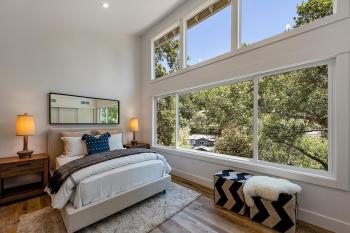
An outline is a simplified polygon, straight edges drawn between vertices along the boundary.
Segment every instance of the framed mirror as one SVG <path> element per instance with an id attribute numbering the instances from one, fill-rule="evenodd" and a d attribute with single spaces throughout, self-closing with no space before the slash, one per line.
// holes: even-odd
<path id="1" fill-rule="evenodd" d="M 96 98 L 80 96 L 63 94 L 55 93 L 49 93 L 49 114 L 50 124 L 120 124 L 120 104 L 118 100 Z"/>

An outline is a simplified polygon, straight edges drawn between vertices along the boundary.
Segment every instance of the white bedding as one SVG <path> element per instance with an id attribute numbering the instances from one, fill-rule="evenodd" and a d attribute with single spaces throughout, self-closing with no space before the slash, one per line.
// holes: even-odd
<path id="1" fill-rule="evenodd" d="M 56 194 L 52 195 L 52 207 L 60 209 L 64 207 L 69 200 L 75 208 L 79 208 L 83 206 L 109 197 L 133 187 L 141 184 L 146 183 L 161 177 L 166 173 L 168 174 L 171 169 L 169 165 L 163 157 L 156 153 L 143 153 L 110 160 L 85 168 L 72 174 L 71 179 L 67 179 Z M 75 159 L 81 158 L 83 156 L 77 156 L 67 157 L 61 156 L 57 158 L 57 167 L 62 166 L 62 165 Z M 74 185 L 72 180 L 78 184 Z"/>
<path id="2" fill-rule="evenodd" d="M 56 160 L 56 169 L 57 169 L 63 165 L 71 161 L 84 157 L 84 155 L 70 156 L 60 155 L 62 156 L 57 157 Z"/>
<path id="3" fill-rule="evenodd" d="M 141 184 L 150 182 L 163 176 L 164 166 L 163 161 L 153 160 L 130 165 L 123 167 L 114 169 L 98 174 L 92 176 L 80 182 L 70 197 L 70 201 L 76 209 L 89 204 L 112 196 L 118 193 Z M 85 156 L 65 156 L 63 155 L 56 158 L 56 165 L 57 169 L 61 166 L 71 161 L 84 157 Z"/>
<path id="4" fill-rule="evenodd" d="M 92 176 L 84 180 L 79 183 L 75 190 L 75 194 L 72 195 L 73 200 L 70 201 L 76 209 L 94 202 L 113 196 L 118 193 L 134 187 L 141 184 L 150 182 L 154 180 L 163 176 L 164 172 L 164 166 L 162 161 L 156 160 L 151 160 L 125 166 L 101 173 Z"/>

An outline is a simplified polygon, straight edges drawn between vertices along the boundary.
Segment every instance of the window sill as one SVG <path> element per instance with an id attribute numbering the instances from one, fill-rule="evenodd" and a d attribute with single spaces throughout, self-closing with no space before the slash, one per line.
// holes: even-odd
<path id="1" fill-rule="evenodd" d="M 180 156 L 189 159 L 193 159 L 203 161 L 220 165 L 227 166 L 254 172 L 286 178 L 322 186 L 339 189 L 347 190 L 341 187 L 338 187 L 336 178 L 327 172 L 310 169 L 305 169 L 296 167 L 292 167 L 284 165 L 275 164 L 267 162 L 250 159 L 217 154 L 214 154 L 206 152 L 200 152 L 183 149 L 176 149 L 164 146 L 157 145 L 153 145 L 152 148 L 157 151 L 165 153 L 171 156 L 171 155 Z"/>
<path id="2" fill-rule="evenodd" d="M 232 51 L 218 56 L 207 60 L 189 67 L 181 68 L 177 71 L 166 75 L 156 79 L 152 78 L 149 83 L 151 84 L 171 78 L 200 68 L 206 66 L 237 56 L 241 54 L 249 52 L 259 48 L 264 47 L 277 42 L 282 41 L 295 36 L 335 23 L 339 21 L 347 19 L 350 16 L 346 13 L 338 13 L 315 21 L 307 24 L 295 29 L 289 30 L 291 31 L 281 33 L 263 40 L 257 42 L 242 48 L 235 49 Z"/>

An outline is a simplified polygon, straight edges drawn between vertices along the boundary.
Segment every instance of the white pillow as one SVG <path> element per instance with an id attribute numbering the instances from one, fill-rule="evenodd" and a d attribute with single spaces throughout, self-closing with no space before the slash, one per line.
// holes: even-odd
<path id="1" fill-rule="evenodd" d="M 62 142 L 63 140 L 64 148 L 64 152 L 63 152 L 65 156 L 69 156 L 86 155 L 87 153 L 87 147 L 85 141 L 81 140 L 81 137 L 61 137 Z"/>
<path id="2" fill-rule="evenodd" d="M 124 149 L 122 141 L 122 134 L 112 134 L 109 138 L 109 144 L 110 150 Z"/>

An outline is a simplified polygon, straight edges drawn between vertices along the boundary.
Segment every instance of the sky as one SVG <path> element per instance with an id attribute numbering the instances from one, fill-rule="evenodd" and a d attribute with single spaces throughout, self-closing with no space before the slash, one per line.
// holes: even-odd
<path id="1" fill-rule="evenodd" d="M 286 29 L 286 24 L 293 28 L 293 19 L 296 15 L 296 6 L 302 2 L 302 0 L 242 0 L 241 31 L 241 42 L 249 43 L 250 44 L 284 32 Z M 187 36 L 187 53 L 190 59 L 188 62 L 189 65 L 193 65 L 197 63 L 230 51 L 231 43 L 231 24 L 230 26 L 231 11 L 229 6 L 188 30 Z"/>

